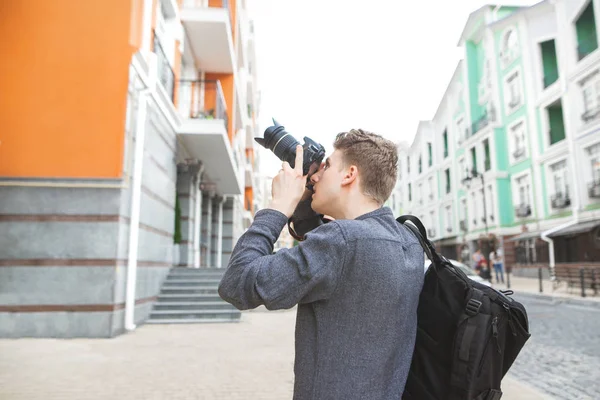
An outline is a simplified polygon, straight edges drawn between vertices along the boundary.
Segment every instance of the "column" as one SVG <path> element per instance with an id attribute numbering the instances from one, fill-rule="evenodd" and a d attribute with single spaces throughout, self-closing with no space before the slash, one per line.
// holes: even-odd
<path id="1" fill-rule="evenodd" d="M 198 198 L 197 181 L 198 174 L 201 168 L 201 163 L 196 162 L 190 163 L 182 163 L 177 166 L 178 171 L 177 178 L 177 193 L 180 211 L 181 234 L 180 251 L 180 259 L 179 266 L 194 267 L 194 245 L 197 220 L 197 214 L 196 214 Z"/>
<path id="2" fill-rule="evenodd" d="M 214 192 L 208 192 L 207 207 L 206 232 L 206 249 L 205 264 L 208 268 L 212 266 L 212 226 L 213 222 L 212 221 L 213 217 L 212 216 L 213 202 Z"/>
<path id="3" fill-rule="evenodd" d="M 216 267 L 221 269 L 222 265 L 222 257 L 223 245 L 222 247 L 223 239 L 223 205 L 227 198 L 223 197 L 219 200 L 218 205 L 217 238 L 216 261 Z"/>

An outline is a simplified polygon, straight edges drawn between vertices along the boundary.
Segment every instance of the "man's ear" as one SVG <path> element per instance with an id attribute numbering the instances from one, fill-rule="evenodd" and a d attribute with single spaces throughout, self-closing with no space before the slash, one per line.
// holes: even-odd
<path id="1" fill-rule="evenodd" d="M 358 170 L 356 166 L 352 165 L 347 168 L 347 169 L 341 183 L 343 187 L 344 186 L 352 184 L 356 179 L 358 175 Z"/>

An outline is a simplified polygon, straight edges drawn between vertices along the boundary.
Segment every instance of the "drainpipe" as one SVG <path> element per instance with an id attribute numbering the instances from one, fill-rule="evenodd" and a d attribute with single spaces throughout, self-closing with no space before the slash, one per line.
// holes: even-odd
<path id="1" fill-rule="evenodd" d="M 132 63 L 135 72 L 144 86 L 143 88 L 136 90 L 137 95 L 138 107 L 136 115 L 136 125 L 133 172 L 131 188 L 130 210 L 130 221 L 128 245 L 128 257 L 126 290 L 125 309 L 125 329 L 130 332 L 136 328 L 134 320 L 137 274 L 137 266 L 139 235 L 139 229 L 141 198 L 141 192 L 145 135 L 146 131 L 147 103 L 149 98 L 154 92 L 155 83 L 157 74 L 156 67 L 156 61 L 152 54 L 149 54 L 149 70 L 147 76 L 145 72 L 139 68 L 137 63 Z"/>

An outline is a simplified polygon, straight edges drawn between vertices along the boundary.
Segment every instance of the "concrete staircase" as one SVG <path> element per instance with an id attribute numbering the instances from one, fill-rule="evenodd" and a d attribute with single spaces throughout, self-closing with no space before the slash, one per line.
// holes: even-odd
<path id="1" fill-rule="evenodd" d="M 220 298 L 218 294 L 218 285 L 225 271 L 224 269 L 206 268 L 193 268 L 173 267 L 163 285 L 160 293 L 147 322 L 153 324 L 182 324 L 228 322 L 239 322 L 242 313 L 231 305 Z"/>

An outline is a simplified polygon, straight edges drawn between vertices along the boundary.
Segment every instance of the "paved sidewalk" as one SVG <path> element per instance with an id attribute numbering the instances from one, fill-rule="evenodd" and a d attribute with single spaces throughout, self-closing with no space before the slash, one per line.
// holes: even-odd
<path id="1" fill-rule="evenodd" d="M 190 399 L 223 400 L 271 400 L 292 399 L 295 310 L 274 312 L 259 310 L 244 313 L 240 323 L 201 325 L 145 325 L 131 333 L 112 339 L 73 339 L 69 340 L 37 339 L 0 340 L 0 400 L 103 400 L 108 399 L 149 400 L 159 399 L 178 400 Z M 503 382 L 504 400 L 541 400 L 550 398 L 507 376 Z"/>
<path id="2" fill-rule="evenodd" d="M 542 292 L 539 291 L 540 287 L 539 283 L 539 279 L 533 278 L 513 277 L 511 274 L 511 290 L 518 294 L 536 295 L 551 299 L 566 301 L 574 303 L 581 302 L 600 307 L 600 295 L 593 296 L 593 291 L 588 289 L 585 298 L 581 297 L 581 288 L 572 288 L 568 290 L 565 283 L 561 283 L 555 288 L 550 280 L 542 280 Z M 493 287 L 500 290 L 506 290 L 507 288 L 505 275 L 505 283 L 497 283 L 493 280 Z"/>

